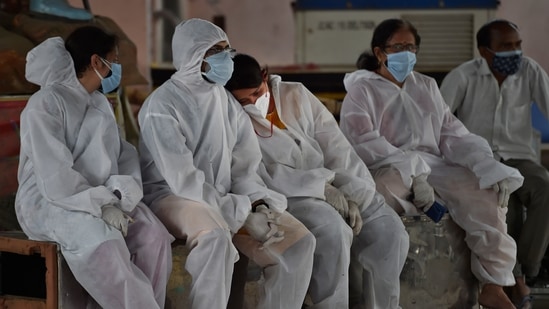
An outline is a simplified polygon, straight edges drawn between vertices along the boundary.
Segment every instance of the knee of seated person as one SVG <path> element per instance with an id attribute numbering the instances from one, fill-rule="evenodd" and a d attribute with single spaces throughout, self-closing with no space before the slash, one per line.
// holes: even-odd
<path id="1" fill-rule="evenodd" d="M 146 230 L 142 235 L 151 243 L 171 243 L 174 239 L 172 235 L 168 232 L 164 225 L 160 223 L 156 224 L 151 224 L 147 225 L 147 229 Z"/>
<path id="2" fill-rule="evenodd" d="M 312 252 L 316 246 L 316 239 L 314 235 L 310 232 L 306 232 L 308 233 L 297 243 L 303 243 L 303 245 L 309 248 L 310 247 Z"/>
<path id="3" fill-rule="evenodd" d="M 333 244 L 337 243 L 338 244 L 342 243 L 342 239 L 345 239 L 349 241 L 349 245 L 352 241 L 353 237 L 353 231 L 351 227 L 347 223 L 342 220 L 332 220 L 330 224 L 322 227 L 322 233 L 324 237 L 329 239 Z"/>
<path id="4" fill-rule="evenodd" d="M 195 235 L 189 235 L 186 240 L 188 245 L 193 248 L 201 238 L 209 238 L 208 242 L 212 245 L 220 246 L 218 245 L 223 244 L 229 246 L 232 242 L 232 240 L 229 231 L 220 227 L 216 228 L 208 229 L 202 229 L 198 231 Z"/>
<path id="5" fill-rule="evenodd" d="M 531 176 L 531 179 L 528 179 L 528 183 L 526 184 L 525 185 L 536 194 L 540 195 L 545 196 L 549 195 L 549 190 L 546 189 L 549 185 L 549 178 L 548 178 L 543 175 L 537 175 L 535 176 Z"/>

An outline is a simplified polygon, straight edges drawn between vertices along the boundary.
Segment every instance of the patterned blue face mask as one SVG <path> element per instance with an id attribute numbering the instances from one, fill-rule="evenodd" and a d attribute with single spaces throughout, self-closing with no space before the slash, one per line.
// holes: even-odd
<path id="1" fill-rule="evenodd" d="M 95 72 L 101 80 L 101 91 L 105 94 L 109 93 L 115 90 L 120 84 L 121 79 L 122 69 L 121 65 L 117 63 L 109 63 L 106 59 L 100 58 L 103 63 L 110 69 L 110 74 L 107 75 L 107 77 L 102 77 L 100 73 L 94 68 Z"/>
<path id="2" fill-rule="evenodd" d="M 492 63 L 492 68 L 496 71 L 504 75 L 513 75 L 519 71 L 522 58 L 522 50 L 515 50 L 509 51 L 495 52 L 489 49 L 494 55 Z"/>
<path id="3" fill-rule="evenodd" d="M 202 74 L 210 81 L 224 86 L 228 81 L 231 77 L 234 69 L 234 64 L 231 55 L 231 51 L 223 51 L 207 57 L 203 60 L 209 65 L 209 70 Z"/>
<path id="4" fill-rule="evenodd" d="M 416 62 L 416 54 L 412 52 L 408 51 L 404 51 L 400 52 L 387 54 L 387 69 L 393 76 L 396 80 L 402 83 L 406 78 L 412 71 Z"/>

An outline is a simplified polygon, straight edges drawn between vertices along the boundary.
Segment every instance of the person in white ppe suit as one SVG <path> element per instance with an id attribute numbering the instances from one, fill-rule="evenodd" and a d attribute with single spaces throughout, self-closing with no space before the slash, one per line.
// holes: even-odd
<path id="1" fill-rule="evenodd" d="M 344 82 L 347 92 L 342 105 L 340 128 L 372 172 L 379 192 L 383 194 L 387 202 L 400 214 L 415 214 L 427 211 L 436 200 L 447 207 L 451 217 L 466 233 L 465 240 L 471 251 L 471 270 L 482 285 L 479 301 L 481 305 L 491 308 L 516 308 L 503 291 L 503 286 L 511 286 L 515 283 L 512 271 L 515 262 L 516 244 L 508 234 L 505 220 L 506 206 L 510 193 L 521 186 L 523 179 L 519 172 L 496 161 L 486 140 L 469 132 L 459 120 L 452 114 L 442 98 L 434 79 L 413 71 L 420 40 L 415 27 L 408 22 L 398 19 L 390 19 L 382 22 L 375 28 L 371 44 L 372 53 L 359 58 L 360 69 L 345 76 Z"/>
<path id="2" fill-rule="evenodd" d="M 517 262 L 514 272 L 517 284 L 512 292 L 515 303 L 525 306 L 531 301 L 529 288 L 525 283 L 533 284 L 538 274 L 549 243 L 549 171 L 539 163 L 537 146 L 539 142 L 531 122 L 531 107 L 534 102 L 547 118 L 549 114 L 549 77 L 540 65 L 532 59 L 522 55 L 521 45 L 522 40 L 516 25 L 508 20 L 494 20 L 481 27 L 477 33 L 477 47 L 481 56 L 462 64 L 450 72 L 444 79 L 441 86 L 441 93 L 446 102 L 468 129 L 487 139 L 491 146 L 495 156 L 505 164 L 518 169 L 525 179 L 523 186 L 513 193 L 510 198 L 508 218 L 509 232 L 517 242 Z M 523 206 L 528 210 L 523 224 L 522 212 Z M 513 211 L 518 212 L 518 222 L 514 222 Z"/>
<path id="3" fill-rule="evenodd" d="M 223 86 L 230 77 L 233 69 L 232 53 L 227 36 L 222 29 L 207 21 L 199 19 L 189 19 L 176 26 L 172 44 L 175 74 L 148 97 L 139 113 L 141 132 L 140 148 L 145 195 L 153 210 L 176 238 L 186 239 L 187 246 L 191 249 L 185 266 L 193 278 L 190 296 L 192 308 L 222 309 L 227 306 L 233 268 L 238 256 L 235 246 L 244 254 L 263 268 L 265 280 L 261 290 L 258 308 L 301 308 L 311 275 L 315 242 L 314 236 L 297 220 L 285 211 L 287 204 L 284 196 L 267 188 L 257 173 L 261 158 L 261 153 L 248 117 L 234 98 L 229 98 Z"/>
<path id="4" fill-rule="evenodd" d="M 117 38 L 98 28 L 89 26 L 76 29 L 65 41 L 59 37 L 48 38 L 27 54 L 26 78 L 42 88 L 32 95 L 21 115 L 21 144 L 18 177 L 19 184 L 15 204 L 16 214 L 21 227 L 30 239 L 56 242 L 76 279 L 94 300 L 88 305 L 106 308 L 164 308 L 167 282 L 171 271 L 171 244 L 173 238 L 148 207 L 140 201 L 143 195 L 139 162 L 136 149 L 120 137 L 112 107 L 106 97 L 98 89 L 106 93 L 117 87 L 121 76 L 121 68 L 117 61 Z"/>
<path id="5" fill-rule="evenodd" d="M 282 82 L 280 76 L 269 75 L 252 56 L 241 54 L 234 56 L 234 73 L 225 86 L 240 103 L 251 119 L 263 156 L 260 174 L 269 188 L 284 194 L 288 199 L 288 211 L 303 223 L 315 235 L 317 242 L 312 278 L 309 291 L 314 308 L 349 308 L 349 279 L 348 274 L 353 233 L 356 237 L 354 250 L 367 275 L 368 289 L 365 293 L 370 308 L 397 308 L 399 303 L 399 276 L 404 264 L 408 248 L 408 237 L 401 220 L 391 208 L 385 205 L 383 197 L 375 191 L 375 183 L 368 170 L 341 132 L 333 116 L 316 97 L 300 83 Z"/>

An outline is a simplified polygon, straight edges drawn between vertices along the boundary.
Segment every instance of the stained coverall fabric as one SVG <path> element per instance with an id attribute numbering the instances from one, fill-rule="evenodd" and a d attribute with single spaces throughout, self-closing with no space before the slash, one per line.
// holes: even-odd
<path id="1" fill-rule="evenodd" d="M 139 162 L 135 148 L 120 138 L 112 107 L 104 95 L 97 91 L 88 93 L 77 79 L 72 58 L 66 50 L 62 38 L 56 37 L 45 41 L 30 51 L 27 57 L 26 76 L 28 80 L 41 86 L 40 90 L 31 96 L 21 115 L 21 145 L 18 175 L 19 186 L 16 197 L 15 207 L 18 220 L 23 230 L 30 239 L 57 242 L 70 268 L 78 281 L 101 306 L 107 308 L 134 308 L 142 306 L 149 308 L 163 308 L 168 277 L 171 270 L 171 242 L 173 238 L 147 207 L 140 202 L 142 195 Z M 136 223 L 130 223 L 127 238 L 123 237 L 120 231 L 101 220 L 101 207 L 106 204 L 115 204 L 132 216 Z M 121 201 L 112 193 L 115 189 L 121 192 Z"/>
<path id="2" fill-rule="evenodd" d="M 152 203 L 151 208 L 175 238 L 186 240 L 186 246 L 190 249 L 186 261 L 185 268 L 192 277 L 190 294 L 190 308 L 226 308 L 230 292 L 232 275 L 234 268 L 234 263 L 237 259 L 237 252 L 231 241 L 231 237 L 226 223 L 218 211 L 206 204 L 182 198 L 176 195 L 169 195 Z M 214 294 L 210 288 L 217 288 Z"/>
<path id="3" fill-rule="evenodd" d="M 226 34 L 216 26 L 201 19 L 191 19 L 178 24 L 172 41 L 174 65 L 177 70 L 172 77 L 150 95 L 139 112 L 139 122 L 141 129 L 140 152 L 144 183 L 145 200 L 153 205 L 171 195 L 208 207 L 211 211 L 184 210 L 193 220 L 210 222 L 199 233 L 204 237 L 225 238 L 237 233 L 250 213 L 252 202 L 263 199 L 271 210 L 283 214 L 287 206 L 285 196 L 268 189 L 257 173 L 262 156 L 248 117 L 234 98 L 229 99 L 222 85 L 212 83 L 204 79 L 201 70 L 204 55 L 209 48 L 222 41 L 229 42 Z M 274 298 L 285 300 L 279 307 L 276 303 L 266 304 L 267 308 L 300 308 L 306 295 L 298 291 L 305 291 L 309 281 L 313 258 L 314 238 L 300 223 L 296 222 L 287 229 L 295 229 L 296 238 L 284 240 L 285 252 L 277 252 L 283 257 L 278 260 L 292 268 L 265 268 L 265 282 L 276 282 L 278 288 Z M 225 263 L 225 269 L 238 258 L 233 245 L 227 246 L 224 240 L 219 240 L 220 246 L 211 246 L 200 240 L 190 253 L 196 257 L 187 262 L 187 269 L 200 269 L 199 276 L 213 278 L 220 273 L 229 273 L 218 267 L 207 268 L 209 262 L 218 265 Z M 194 276 L 191 297 L 195 308 L 225 308 L 228 294 L 218 292 L 230 289 L 223 280 L 212 283 Z M 189 206 L 185 203 L 172 204 L 171 209 L 163 209 L 160 218 L 170 217 L 169 212 L 177 214 Z M 191 235 L 195 227 L 186 226 L 183 220 L 174 224 L 169 231 L 176 229 L 183 235 Z M 290 282 L 283 271 L 290 274 L 298 281 Z M 204 235 L 212 232 L 216 233 L 215 237 Z M 296 246 L 304 250 L 295 250 Z M 244 253 L 246 248 L 239 248 Z"/>
<path id="4" fill-rule="evenodd" d="M 408 200 L 412 178 L 421 174 L 429 174 L 428 183 L 434 188 L 442 203 L 447 206 L 454 221 L 467 232 L 466 241 L 471 251 L 472 271 L 481 283 L 492 283 L 504 286 L 515 284 L 512 270 L 515 262 L 516 244 L 507 233 L 505 222 L 506 210 L 497 206 L 497 195 L 491 188 L 493 184 L 505 179 L 509 180 L 509 187 L 512 192 L 522 185 L 523 178 L 517 170 L 504 165 L 494 159 L 490 147 L 484 139 L 469 132 L 461 122 L 452 114 L 440 95 L 436 82 L 430 77 L 414 72 L 408 77 L 401 88 L 376 73 L 365 70 L 359 70 L 346 75 L 344 82 L 347 92 L 341 111 L 341 129 L 361 157 L 373 172 L 379 192 L 385 196 L 387 203 L 402 214 L 414 213 L 414 206 Z"/>
<path id="5" fill-rule="evenodd" d="M 367 267 L 373 266 L 377 269 L 372 285 L 368 286 L 364 294 L 377 295 L 376 308 L 394 308 L 398 307 L 399 291 L 399 275 L 403 266 L 408 247 L 407 236 L 401 221 L 393 212 L 393 218 L 379 216 L 387 208 L 382 197 L 375 190 L 375 183 L 368 170 L 339 129 L 333 116 L 316 97 L 300 83 L 282 82 L 280 76 L 270 75 L 269 84 L 279 118 L 285 129 L 271 126 L 268 120 L 252 109 L 249 115 L 257 135 L 263 156 L 263 163 L 260 167 L 260 174 L 268 187 L 288 196 L 288 211 L 302 222 L 315 235 L 317 242 L 310 292 L 315 308 L 348 308 L 348 271 L 350 256 L 350 248 L 353 237 L 349 226 L 337 211 L 324 200 L 324 188 L 326 183 L 330 183 L 344 193 L 345 197 L 359 205 L 363 221 L 363 229 L 368 230 L 368 234 L 360 233 L 358 237 L 362 239 L 354 249 L 361 258 L 361 263 Z M 384 260 L 370 259 L 373 247 L 382 243 L 386 246 L 379 253 L 383 252 Z M 377 225 L 368 226 L 374 216 L 391 228 L 391 233 L 387 234 L 385 229 Z M 270 135 L 271 127 L 273 131 L 271 137 L 263 137 Z"/>
<path id="6" fill-rule="evenodd" d="M 549 242 L 549 189 L 549 172 L 538 161 L 539 139 L 532 125 L 531 112 L 532 104 L 536 104 L 545 117 L 549 117 L 549 77 L 540 65 L 529 57 L 522 57 L 521 67 L 517 73 L 507 76 L 500 86 L 484 58 L 478 58 L 465 63 L 452 70 L 445 78 L 441 86 L 441 94 L 450 108 L 470 131 L 483 137 L 489 142 L 496 158 L 501 158 L 503 163 L 518 169 L 525 179 L 523 186 L 513 193 L 509 206 L 521 212 L 523 205 L 527 210 L 526 219 L 518 233 L 513 233 L 518 247 L 518 261 L 515 275 L 520 276 L 523 270 L 527 276 L 535 277 L 538 273 Z"/>

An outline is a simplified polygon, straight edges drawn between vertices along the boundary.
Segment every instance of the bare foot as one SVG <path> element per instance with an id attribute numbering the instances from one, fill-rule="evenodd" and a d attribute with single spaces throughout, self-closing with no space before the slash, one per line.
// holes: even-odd
<path id="1" fill-rule="evenodd" d="M 485 284 L 483 287 L 481 292 L 479 296 L 479 304 L 486 308 L 493 309 L 517 309 L 513 304 L 509 298 L 504 292 L 502 287 L 494 284 Z"/>

